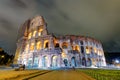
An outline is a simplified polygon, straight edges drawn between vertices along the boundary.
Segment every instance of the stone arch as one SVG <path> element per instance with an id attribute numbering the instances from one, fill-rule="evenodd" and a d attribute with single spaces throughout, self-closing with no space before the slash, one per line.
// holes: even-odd
<path id="1" fill-rule="evenodd" d="M 33 32 L 33 35 L 31 36 L 35 37 L 37 32 L 35 29 Z"/>
<path id="2" fill-rule="evenodd" d="M 34 60 L 33 67 L 38 67 L 39 62 L 39 58 L 36 56 L 35 55 Z"/>
<path id="3" fill-rule="evenodd" d="M 43 56 L 42 59 L 42 64 L 43 68 L 47 67 L 47 66 L 48 62 L 47 64 L 48 60 L 48 57 L 47 56 Z"/>
<path id="4" fill-rule="evenodd" d="M 80 48 L 79 45 L 75 45 L 73 48 L 73 50 L 80 52 Z"/>
<path id="5" fill-rule="evenodd" d="M 87 58 L 87 66 L 91 66 L 92 64 L 92 62 L 90 58 Z"/>
<path id="6" fill-rule="evenodd" d="M 72 67 L 76 67 L 76 62 L 75 57 L 72 57 L 71 60 L 71 65 Z"/>
<path id="7" fill-rule="evenodd" d="M 57 56 L 53 55 L 51 59 L 52 61 L 51 60 L 52 64 L 51 62 L 52 67 L 57 67 L 58 66 L 57 63 Z"/>
<path id="8" fill-rule="evenodd" d="M 30 50 L 33 51 L 34 49 L 34 47 L 35 43 L 33 42 L 31 42 L 30 46 Z"/>
<path id="9" fill-rule="evenodd" d="M 68 60 L 65 58 L 63 61 L 64 65 L 67 66 L 68 66 Z"/>
<path id="10" fill-rule="evenodd" d="M 49 40 L 45 40 L 44 43 L 44 48 L 49 48 Z"/>
<path id="11" fill-rule="evenodd" d="M 42 44 L 41 41 L 38 41 L 36 46 L 37 50 L 40 50 L 42 48 Z"/>
<path id="12" fill-rule="evenodd" d="M 82 66 L 86 66 L 86 60 L 84 56 L 82 59 Z"/>
<path id="13" fill-rule="evenodd" d="M 32 35 L 32 33 L 31 31 L 28 35 L 28 39 L 31 39 Z"/>
<path id="14" fill-rule="evenodd" d="M 60 48 L 59 43 L 55 43 L 55 48 L 59 48 L 59 46 Z"/>
<path id="15" fill-rule="evenodd" d="M 83 55 L 85 51 L 84 50 L 84 46 L 81 46 L 81 52 Z"/>

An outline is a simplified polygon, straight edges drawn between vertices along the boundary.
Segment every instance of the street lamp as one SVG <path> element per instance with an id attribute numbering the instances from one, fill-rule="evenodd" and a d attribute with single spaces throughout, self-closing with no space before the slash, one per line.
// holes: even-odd
<path id="1" fill-rule="evenodd" d="M 6 56 L 2 55 L 1 58 L 4 58 Z"/>

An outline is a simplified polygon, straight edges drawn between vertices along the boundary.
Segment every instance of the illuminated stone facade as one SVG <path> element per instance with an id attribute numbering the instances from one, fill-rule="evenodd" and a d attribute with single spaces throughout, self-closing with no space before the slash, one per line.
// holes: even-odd
<path id="1" fill-rule="evenodd" d="M 106 66 L 106 64 L 103 50 L 102 45 L 100 42 L 92 38 L 88 37 L 71 35 L 59 36 L 54 36 L 54 34 L 52 34 L 48 33 L 47 27 L 45 22 L 42 16 L 37 16 L 33 18 L 28 20 L 20 27 L 19 32 L 19 36 L 17 44 L 16 55 L 13 63 L 24 64 L 29 68 L 35 68 L 48 69 L 52 69 L 66 67 L 95 67 Z"/>

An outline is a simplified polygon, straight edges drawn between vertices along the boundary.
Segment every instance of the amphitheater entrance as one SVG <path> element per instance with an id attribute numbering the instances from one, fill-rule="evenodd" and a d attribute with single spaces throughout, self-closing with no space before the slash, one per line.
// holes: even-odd
<path id="1" fill-rule="evenodd" d="M 57 56 L 52 56 L 52 67 L 57 67 Z"/>
<path id="2" fill-rule="evenodd" d="M 32 58 L 29 58 L 28 61 L 28 68 L 31 68 L 32 66 L 32 61 L 33 63 Z"/>
<path id="3" fill-rule="evenodd" d="M 72 67 L 76 67 L 76 64 L 75 57 L 72 57 L 71 60 L 71 65 Z"/>
<path id="4" fill-rule="evenodd" d="M 35 56 L 34 61 L 33 67 L 38 67 L 39 61 L 38 57 L 36 57 Z"/>
<path id="5" fill-rule="evenodd" d="M 43 68 L 47 67 L 47 56 L 44 56 L 42 59 L 42 64 Z"/>

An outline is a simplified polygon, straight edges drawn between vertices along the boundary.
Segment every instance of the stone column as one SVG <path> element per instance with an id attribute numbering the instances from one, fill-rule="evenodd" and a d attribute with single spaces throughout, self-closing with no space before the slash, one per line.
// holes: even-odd
<path id="1" fill-rule="evenodd" d="M 49 68 L 51 63 L 51 56 L 50 55 L 46 56 L 48 57 L 47 64 L 48 69 Z"/>
<path id="2" fill-rule="evenodd" d="M 51 37 L 50 36 L 49 44 L 49 48 L 52 49 L 54 48 L 53 38 Z"/>
<path id="3" fill-rule="evenodd" d="M 41 43 L 41 49 L 44 49 L 44 40 L 42 38 Z"/>
<path id="4" fill-rule="evenodd" d="M 39 68 L 42 68 L 42 55 L 39 55 Z"/>

